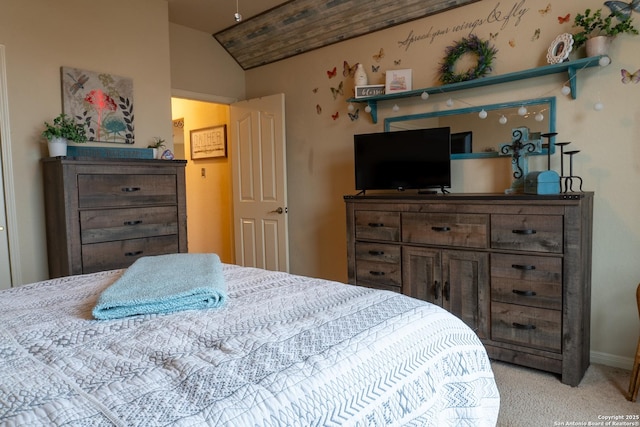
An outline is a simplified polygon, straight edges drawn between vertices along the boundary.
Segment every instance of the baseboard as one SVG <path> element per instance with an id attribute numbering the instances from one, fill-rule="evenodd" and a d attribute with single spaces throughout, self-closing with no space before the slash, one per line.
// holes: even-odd
<path id="1" fill-rule="evenodd" d="M 606 353 L 591 351 L 590 354 L 590 362 L 623 369 L 631 370 L 634 360 L 631 358 L 618 356 Z"/>

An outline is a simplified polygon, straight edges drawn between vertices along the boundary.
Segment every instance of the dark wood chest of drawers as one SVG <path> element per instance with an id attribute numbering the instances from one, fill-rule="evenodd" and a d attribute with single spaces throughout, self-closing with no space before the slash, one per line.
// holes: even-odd
<path id="1" fill-rule="evenodd" d="M 145 160 L 81 160 L 50 158 L 43 160 L 43 167 L 49 272 L 51 278 L 127 267 L 141 256 L 187 252 L 185 179 L 184 174 L 185 161 Z"/>
<path id="2" fill-rule="evenodd" d="M 346 196 L 349 282 L 353 284 L 395 291 L 440 305 L 460 318 L 479 335 L 492 358 L 561 374 L 563 383 L 578 385 L 589 364 L 591 269 L 591 249 L 593 193 L 574 193 L 551 196 L 505 195 L 447 195 L 406 197 Z"/>

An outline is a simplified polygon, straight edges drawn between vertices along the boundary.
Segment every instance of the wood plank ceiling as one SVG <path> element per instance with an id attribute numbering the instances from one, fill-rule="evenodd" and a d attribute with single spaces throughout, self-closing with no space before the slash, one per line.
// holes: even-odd
<path id="1" fill-rule="evenodd" d="M 238 63 L 244 70 L 261 66 L 342 41 L 474 2 L 480 0 L 403 0 L 399 1 L 381 0 L 332 0 L 328 1 L 308 0 L 292 0 L 212 35 Z"/>

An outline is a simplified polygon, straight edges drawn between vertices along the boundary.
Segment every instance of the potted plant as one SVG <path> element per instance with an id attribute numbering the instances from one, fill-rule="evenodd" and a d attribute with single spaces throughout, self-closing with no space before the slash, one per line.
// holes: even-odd
<path id="1" fill-rule="evenodd" d="M 586 44 L 587 56 L 592 56 L 603 55 L 607 53 L 607 49 L 613 38 L 620 34 L 625 34 L 638 35 L 638 30 L 633 26 L 632 19 L 617 11 L 611 13 L 606 16 L 603 15 L 602 9 L 598 9 L 592 13 L 592 9 L 586 9 L 584 13 L 577 13 L 574 19 L 574 26 L 582 29 L 573 35 L 575 49 Z"/>
<path id="2" fill-rule="evenodd" d="M 153 149 L 153 158 L 158 158 L 158 150 L 164 147 L 165 147 L 165 140 L 159 137 L 154 137 L 154 142 L 148 145 L 147 148 Z"/>
<path id="3" fill-rule="evenodd" d="M 49 154 L 51 157 L 66 156 L 67 150 L 67 144 L 69 140 L 76 143 L 83 143 L 87 141 L 86 132 L 84 126 L 75 122 L 72 118 L 63 113 L 53 119 L 53 124 L 44 121 L 45 129 L 42 133 L 42 137 L 46 138 L 48 142 Z"/>

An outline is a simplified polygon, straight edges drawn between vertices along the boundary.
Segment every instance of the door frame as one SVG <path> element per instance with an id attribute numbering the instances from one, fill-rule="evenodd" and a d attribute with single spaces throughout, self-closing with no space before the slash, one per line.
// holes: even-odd
<path id="1" fill-rule="evenodd" d="M 4 189 L 0 195 L 4 198 L 6 222 L 8 237 L 11 286 L 14 287 L 22 283 L 22 273 L 19 256 L 19 243 L 17 229 L 17 218 L 13 174 L 11 147 L 9 111 L 6 72 L 6 61 L 5 46 L 0 44 L 0 138 L 2 181 L 2 185 L 0 185 L 0 190 Z"/>

